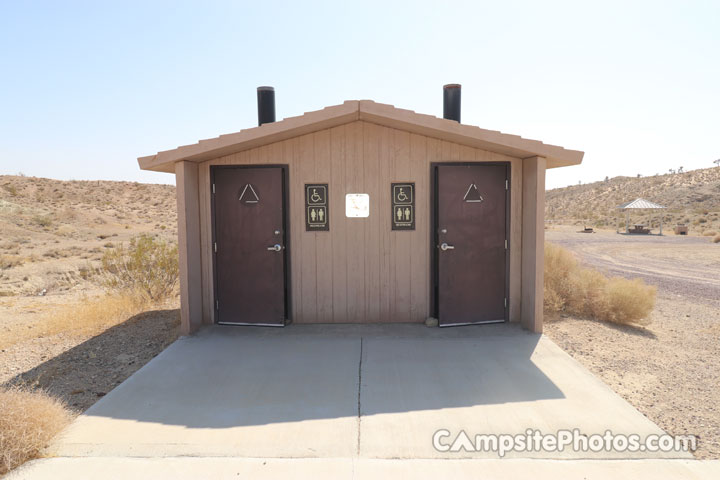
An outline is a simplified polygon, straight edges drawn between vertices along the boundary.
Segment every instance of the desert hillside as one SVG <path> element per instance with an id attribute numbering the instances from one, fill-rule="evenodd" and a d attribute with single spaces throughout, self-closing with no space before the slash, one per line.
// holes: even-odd
<path id="1" fill-rule="evenodd" d="M 664 225 L 671 227 L 679 223 L 689 225 L 691 234 L 700 234 L 712 231 L 720 231 L 720 167 L 688 171 L 683 173 L 659 175 L 650 177 L 617 177 L 598 182 L 550 190 L 546 194 L 546 222 L 592 226 L 598 228 L 615 228 L 619 220 L 624 222 L 624 215 L 615 208 L 621 204 L 641 197 L 667 207 L 662 213 Z M 631 222 L 649 224 L 652 219 L 655 226 L 658 213 L 651 211 L 635 211 L 631 217 Z"/>
<path id="2" fill-rule="evenodd" d="M 0 176 L 0 296 L 33 295 L 49 295 L 96 286 L 96 282 L 88 282 L 104 251 L 141 233 L 156 234 L 173 242 L 176 238 L 176 207 L 174 195 L 175 186 L 106 181 L 63 181 L 41 178 L 18 176 Z"/>

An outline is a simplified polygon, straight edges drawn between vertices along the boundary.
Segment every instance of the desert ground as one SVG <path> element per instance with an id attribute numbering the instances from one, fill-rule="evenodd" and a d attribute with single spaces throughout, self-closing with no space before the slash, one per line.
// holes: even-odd
<path id="1" fill-rule="evenodd" d="M 646 327 L 618 325 L 567 316 L 546 319 L 545 332 L 548 336 L 664 430 L 672 434 L 694 434 L 699 436 L 697 458 L 720 458 L 720 244 L 713 244 L 707 237 L 675 236 L 618 235 L 613 231 L 603 231 L 593 234 L 576 233 L 577 227 L 556 226 L 546 231 L 546 240 L 562 246 L 574 252 L 584 264 L 598 269 L 612 276 L 643 279 L 658 288 L 656 306 L 652 316 L 652 323 Z"/>
<path id="2" fill-rule="evenodd" d="M 177 241 L 174 187 L 170 185 L 151 185 L 127 182 L 83 181 L 62 181 L 17 175 L 0 177 L 0 384 L 7 382 L 42 387 L 61 398 L 76 411 L 83 411 L 161 351 L 177 337 L 178 313 L 176 299 L 152 306 L 151 310 L 140 314 L 118 300 L 108 301 L 98 270 L 103 253 L 123 245 L 136 235 L 149 234 L 171 242 Z M 110 317 L 105 324 L 87 325 L 104 316 Z"/>

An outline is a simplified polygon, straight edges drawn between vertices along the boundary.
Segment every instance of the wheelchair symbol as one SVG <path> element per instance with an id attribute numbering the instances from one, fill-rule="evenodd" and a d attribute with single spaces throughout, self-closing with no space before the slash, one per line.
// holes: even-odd
<path id="1" fill-rule="evenodd" d="M 312 193 L 310 198 L 313 203 L 319 203 L 322 197 L 318 194 L 316 189 L 313 189 L 313 193 Z"/>
<path id="2" fill-rule="evenodd" d="M 393 184 L 393 204 L 411 204 L 413 201 L 413 186 L 406 184 L 403 185 Z"/>

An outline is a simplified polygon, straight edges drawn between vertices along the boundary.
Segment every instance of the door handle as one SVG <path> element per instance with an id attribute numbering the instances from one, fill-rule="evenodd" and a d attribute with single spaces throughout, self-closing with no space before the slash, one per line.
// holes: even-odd
<path id="1" fill-rule="evenodd" d="M 284 247 L 279 244 L 275 244 L 274 246 L 267 247 L 267 250 L 270 251 L 274 251 L 278 252 L 282 251 Z"/>
<path id="2" fill-rule="evenodd" d="M 451 250 L 455 249 L 455 247 L 444 242 L 440 245 L 440 249 L 443 251 Z"/>

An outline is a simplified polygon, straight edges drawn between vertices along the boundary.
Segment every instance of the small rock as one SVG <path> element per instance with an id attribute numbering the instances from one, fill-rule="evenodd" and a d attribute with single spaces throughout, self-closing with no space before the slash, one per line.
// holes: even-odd
<path id="1" fill-rule="evenodd" d="M 428 317 L 425 322 L 425 325 L 428 327 L 437 327 L 438 325 L 438 319 L 437 319 L 433 317 Z"/>

